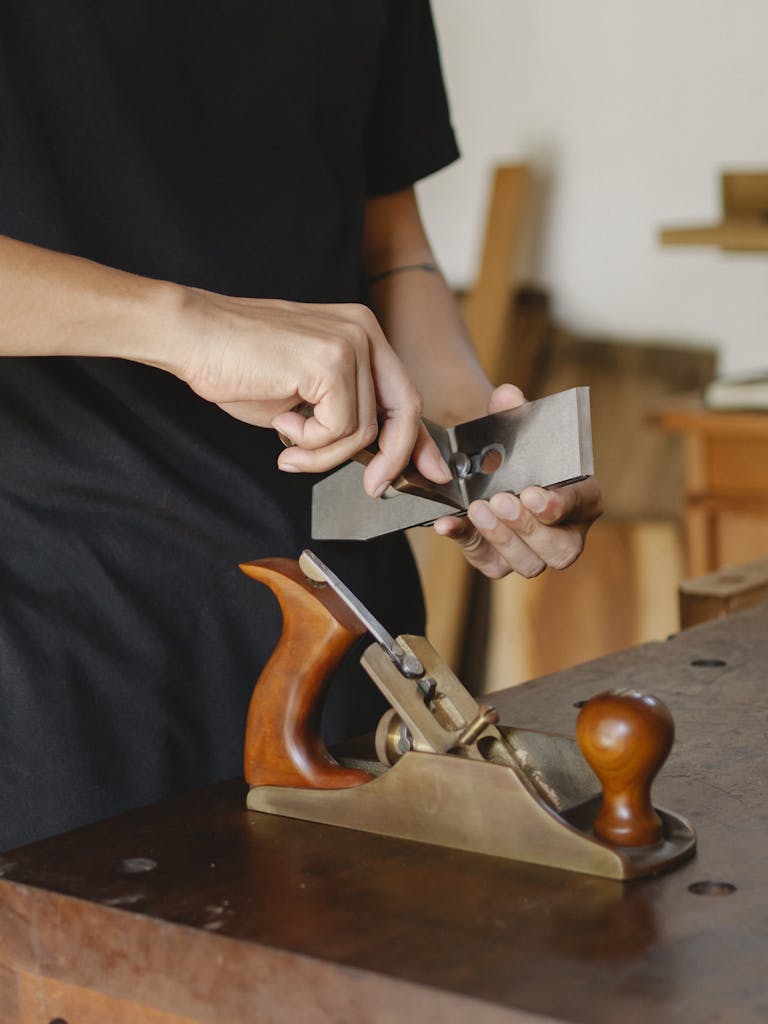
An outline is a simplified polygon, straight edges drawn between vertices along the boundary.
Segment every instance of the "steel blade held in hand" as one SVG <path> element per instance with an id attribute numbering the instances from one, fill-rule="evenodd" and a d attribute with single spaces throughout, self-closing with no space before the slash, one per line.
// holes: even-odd
<path id="1" fill-rule="evenodd" d="M 363 467 L 353 461 L 322 480 L 313 489 L 312 512 L 312 538 L 317 539 L 367 539 L 433 521 L 441 516 L 460 514 L 476 499 L 486 499 L 502 491 L 518 494 L 527 486 L 555 487 L 593 474 L 589 387 L 578 387 L 528 403 L 516 409 L 490 415 L 449 428 L 426 424 L 454 474 L 451 484 L 420 487 L 418 495 L 390 488 L 382 498 L 372 499 L 363 491 Z M 440 499 L 450 493 L 450 503 Z"/>

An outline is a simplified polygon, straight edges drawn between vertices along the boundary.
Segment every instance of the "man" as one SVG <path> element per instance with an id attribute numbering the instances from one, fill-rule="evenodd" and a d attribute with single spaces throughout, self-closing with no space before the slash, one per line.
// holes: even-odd
<path id="1" fill-rule="evenodd" d="M 311 475 L 337 466 L 377 436 L 380 453 L 365 470 L 367 492 L 379 495 L 411 456 L 426 477 L 445 480 L 446 470 L 419 417 L 456 422 L 523 400 L 510 385 L 494 392 L 480 370 L 421 226 L 411 184 L 457 155 L 448 118 L 428 4 L 406 0 L 282 1 L 166 4 L 72 0 L 59 6 L 13 0 L 0 13 L 0 348 L 0 500 L 4 605 L 0 623 L 0 750 L 0 849 L 239 772 L 243 721 L 250 689 L 279 633 L 279 615 L 270 595 L 238 573 L 237 561 L 298 553 L 307 543 Z M 538 490 L 474 505 L 468 521 L 442 520 L 436 527 L 462 544 L 473 563 L 494 577 L 512 569 L 529 575 L 576 558 L 588 523 L 599 512 L 599 491 L 589 483 L 551 494 Z M 316 549 L 394 632 L 422 630 L 418 581 L 402 537 L 369 543 L 320 545 Z M 370 727 L 379 699 L 349 663 L 328 699 L 325 726 L 329 740 Z M 307 422 L 291 409 L 301 400 L 315 407 Z M 283 451 L 275 429 L 295 442 Z"/>

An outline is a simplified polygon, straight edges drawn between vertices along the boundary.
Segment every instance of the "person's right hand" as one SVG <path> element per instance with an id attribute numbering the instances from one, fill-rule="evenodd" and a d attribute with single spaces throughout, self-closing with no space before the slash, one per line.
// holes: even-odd
<path id="1" fill-rule="evenodd" d="M 171 369 L 199 395 L 246 423 L 273 427 L 294 444 L 278 456 L 279 468 L 291 472 L 321 472 L 341 464 L 378 438 L 379 452 L 365 469 L 364 484 L 367 493 L 378 497 L 411 460 L 426 478 L 447 483 L 451 474 L 421 421 L 421 399 L 371 311 L 359 304 L 307 304 L 276 300 L 228 297 L 198 289 L 186 289 L 182 310 L 182 358 Z M 292 409 L 303 402 L 313 406 L 313 414 L 307 419 Z"/>

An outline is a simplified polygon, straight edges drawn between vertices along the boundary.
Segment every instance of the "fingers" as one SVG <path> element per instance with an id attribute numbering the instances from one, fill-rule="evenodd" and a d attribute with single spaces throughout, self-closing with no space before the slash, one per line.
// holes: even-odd
<path id="1" fill-rule="evenodd" d="M 529 487 L 522 491 L 520 498 L 524 506 L 537 517 L 540 522 L 546 525 L 555 525 L 563 522 L 592 524 L 602 513 L 604 509 L 601 489 L 595 477 L 589 477 L 582 481 L 552 489 Z"/>
<path id="2" fill-rule="evenodd" d="M 488 501 L 476 501 L 470 505 L 466 521 L 446 517 L 434 523 L 437 532 L 450 537 L 460 544 L 468 561 L 487 576 L 495 579 L 513 571 L 528 578 L 538 576 L 547 566 L 560 570 L 572 564 L 582 552 L 587 531 L 592 522 L 602 513 L 602 498 L 599 486 L 592 477 L 584 481 L 553 490 L 534 487 L 525 489 L 519 498 L 505 493 L 495 495 Z"/>
<path id="3" fill-rule="evenodd" d="M 394 421 L 390 419 L 384 422 L 379 433 L 378 443 L 379 450 L 366 469 L 364 476 L 364 486 L 367 493 L 374 497 L 380 496 L 411 460 L 422 475 L 437 483 L 448 483 L 452 478 L 451 470 L 442 457 L 437 446 L 423 424 L 419 421 L 416 439 L 413 445 L 412 451 L 408 452 L 409 441 L 398 447 L 391 431 Z M 400 440 L 409 436 L 401 431 Z"/>
<path id="4" fill-rule="evenodd" d="M 280 454 L 277 465 L 289 472 L 321 472 L 339 465 L 368 446 L 378 433 L 379 449 L 365 470 L 364 485 L 368 494 L 380 495 L 412 459 L 422 474 L 437 483 L 448 482 L 451 473 L 421 421 L 421 399 L 371 310 L 360 304 L 325 305 L 224 296 L 198 289 L 185 289 L 181 317 L 184 358 L 174 370 L 197 394 L 245 422 L 274 428 L 289 439 L 292 446 Z M 504 385 L 492 394 L 491 408 L 512 408 L 525 401 L 521 392 L 512 385 Z M 291 410 L 302 401 L 313 407 L 307 419 Z"/>
<path id="5" fill-rule="evenodd" d="M 602 514 L 603 506 L 601 491 L 595 479 L 591 478 L 552 490 L 539 487 L 526 487 L 519 497 L 505 493 L 496 494 L 488 501 L 475 501 L 469 507 L 466 519 L 446 517 L 435 522 L 435 531 L 449 537 L 461 546 L 469 563 L 490 578 L 500 578 L 513 571 L 527 578 L 533 578 L 549 567 L 561 570 L 572 564 L 582 552 L 586 533 L 592 522 Z M 490 414 L 520 407 L 526 400 L 522 391 L 511 383 L 496 388 L 489 399 L 488 410 Z"/>
<path id="6" fill-rule="evenodd" d="M 546 568 L 546 564 L 531 551 L 522 540 L 506 527 L 491 513 L 487 502 L 475 502 L 467 518 L 445 517 L 436 521 L 434 527 L 439 534 L 450 537 L 461 546 L 465 557 L 470 564 L 491 579 L 499 579 L 514 571 L 529 578 L 536 576 Z"/>
<path id="7" fill-rule="evenodd" d="M 372 340 L 375 346 L 372 357 L 372 363 L 380 410 L 384 410 L 388 416 L 379 435 L 379 446 L 383 455 L 376 457 L 366 471 L 364 482 L 367 493 L 374 495 L 381 494 L 410 459 L 422 475 L 438 483 L 447 483 L 452 475 L 436 444 L 418 419 L 416 438 L 412 437 L 414 406 L 409 407 L 408 402 L 418 399 L 406 378 L 405 391 L 398 390 L 396 373 L 386 363 L 394 355 L 374 318 L 372 329 Z M 502 411 L 518 407 L 526 402 L 523 392 L 513 384 L 503 384 L 495 389 L 489 400 L 489 412 Z M 420 402 L 417 407 L 420 418 Z"/>
<path id="8" fill-rule="evenodd" d="M 347 361 L 324 367 L 330 375 L 330 382 L 314 405 L 313 416 L 307 423 L 309 434 L 305 439 L 307 448 L 329 448 L 328 438 L 341 434 L 342 444 L 348 449 L 352 444 L 357 452 L 369 444 L 376 436 L 378 430 L 377 415 L 377 398 L 372 374 L 370 338 L 366 325 L 354 323 L 351 328 L 352 345 L 344 351 L 352 355 Z M 345 427 L 340 427 L 338 407 L 344 407 Z M 313 425 L 316 431 L 313 437 L 312 431 Z M 344 429 L 350 431 L 345 436 Z"/>
<path id="9" fill-rule="evenodd" d="M 322 471 L 345 460 L 370 443 L 377 435 L 377 405 L 370 358 L 370 338 L 361 324 L 341 319 L 338 323 L 332 321 L 330 326 L 339 336 L 328 339 L 315 339 L 314 344 L 306 344 L 305 379 L 299 378 L 296 390 L 307 406 L 308 417 L 292 410 L 274 417 L 272 425 L 295 445 L 281 456 L 280 466 L 298 471 Z"/>
<path id="10" fill-rule="evenodd" d="M 418 433 L 420 406 L 415 393 L 371 312 L 358 305 L 321 306 L 282 301 L 230 297 L 188 288 L 181 318 L 187 356 L 174 371 L 199 395 L 245 422 L 260 426 L 275 425 L 294 445 L 280 457 L 280 466 L 291 471 L 321 471 L 343 462 L 368 445 L 377 434 L 378 374 L 386 376 L 383 382 L 391 395 L 383 407 L 397 422 L 392 447 L 394 464 L 381 460 L 388 476 L 394 475 L 405 465 Z M 303 401 L 314 408 L 307 419 L 290 411 Z M 371 358 L 378 348 L 376 370 Z"/>
<path id="11" fill-rule="evenodd" d="M 437 483 L 448 483 L 453 477 L 452 471 L 441 454 L 437 445 L 423 423 L 421 423 L 415 445 L 411 456 L 411 460 L 419 472 L 427 478 Z"/>
<path id="12" fill-rule="evenodd" d="M 306 419 L 291 411 L 275 417 L 272 425 L 291 440 L 294 446 L 280 455 L 278 465 L 286 471 L 323 471 L 345 461 L 370 444 L 378 434 L 380 451 L 367 468 L 364 481 L 367 492 L 378 497 L 408 462 L 419 433 L 421 403 L 400 362 L 387 342 L 372 312 L 363 306 L 349 305 L 341 307 L 310 307 L 333 322 L 342 318 L 341 330 L 348 344 L 320 359 L 320 381 L 300 390 L 301 397 L 313 404 L 312 415 Z"/>
<path id="13" fill-rule="evenodd" d="M 363 449 L 378 435 L 378 451 L 368 465 L 364 475 L 364 487 L 371 496 L 380 496 L 413 458 L 422 474 L 438 483 L 451 480 L 450 470 L 421 421 L 421 399 L 408 377 L 402 364 L 388 343 L 373 314 L 364 307 L 344 307 L 345 315 L 354 317 L 357 331 L 353 336 L 356 357 L 353 389 L 351 367 L 323 362 L 332 379 L 320 388 L 311 416 L 307 419 L 292 411 L 282 413 L 274 418 L 272 425 L 291 440 L 294 446 L 279 456 L 278 465 L 286 471 L 322 471 L 339 464 Z M 346 414 L 355 413 L 346 423 L 338 414 L 344 401 Z"/>
<path id="14" fill-rule="evenodd" d="M 572 564 L 583 551 L 585 530 L 581 524 L 561 523 L 550 525 L 543 523 L 515 496 L 508 494 L 497 494 L 486 504 L 487 509 L 473 511 L 470 505 L 470 515 L 475 521 L 480 513 L 484 515 L 484 523 L 489 524 L 492 516 L 497 524 L 492 533 L 487 525 L 480 527 L 485 537 L 499 549 L 512 570 L 529 577 L 542 571 L 547 566 L 560 570 Z M 519 556 L 518 542 L 522 542 L 527 551 L 522 557 L 519 569 L 516 560 Z"/>
<path id="15" fill-rule="evenodd" d="M 488 404 L 488 410 L 489 414 L 510 410 L 518 407 L 526 402 L 523 392 L 515 385 L 509 383 L 505 383 L 496 388 L 491 395 Z"/>
<path id="16" fill-rule="evenodd" d="M 420 471 L 435 482 L 447 482 L 451 476 L 449 468 L 444 463 L 437 447 L 424 428 L 421 420 L 422 408 L 421 398 L 406 373 L 405 369 L 386 339 L 378 322 L 371 312 L 366 309 L 366 327 L 370 341 L 371 368 L 381 426 L 378 438 L 379 451 L 366 469 L 364 480 L 365 491 L 372 496 L 380 496 L 413 457 L 418 460 Z"/>

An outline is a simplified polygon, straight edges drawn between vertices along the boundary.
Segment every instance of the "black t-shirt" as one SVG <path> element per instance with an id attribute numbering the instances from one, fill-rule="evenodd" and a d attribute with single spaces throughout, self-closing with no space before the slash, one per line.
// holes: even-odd
<path id="1" fill-rule="evenodd" d="M 43 358 L 0 361 L 0 849 L 240 772 L 245 712 L 253 683 L 279 636 L 280 614 L 270 591 L 243 576 L 236 563 L 267 556 L 295 557 L 308 544 L 311 477 L 279 473 L 274 464 L 281 445 L 273 432 L 240 424 L 163 371 L 113 359 Z M 456 157 L 428 4 L 419 0 L 235 0 L 156 3 L 151 0 L 62 0 L 54 4 L 9 0 L 0 7 L 0 233 L 135 272 L 237 295 L 338 302 L 364 299 L 360 255 L 364 196 L 398 190 Z M 312 545 L 394 632 L 421 630 L 423 613 L 416 575 L 401 537 L 367 543 Z M 325 728 L 329 740 L 370 727 L 378 707 L 378 695 L 349 658 L 326 703 Z"/>

